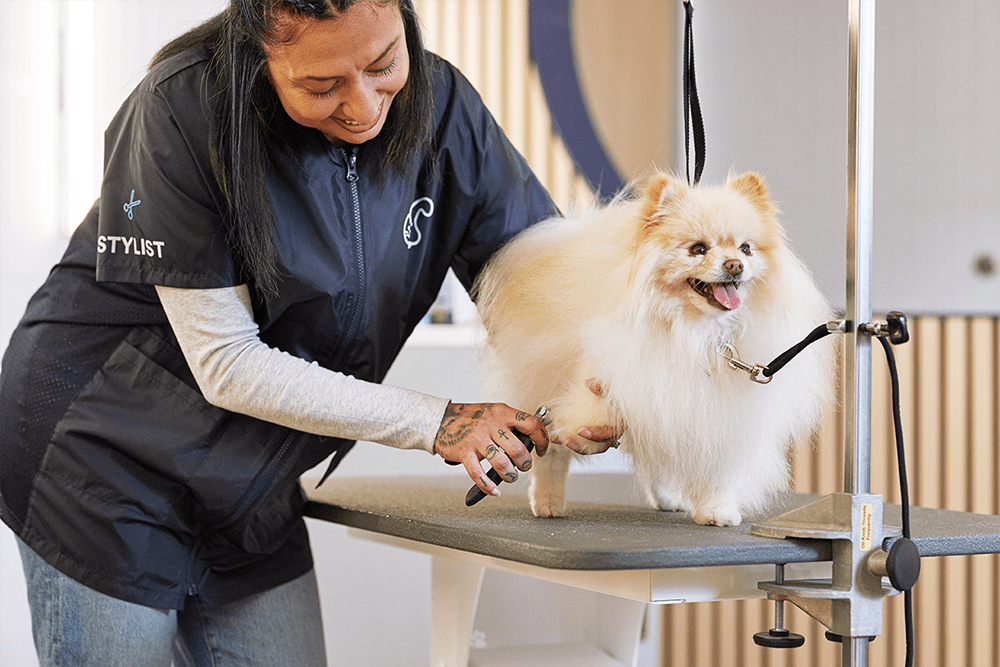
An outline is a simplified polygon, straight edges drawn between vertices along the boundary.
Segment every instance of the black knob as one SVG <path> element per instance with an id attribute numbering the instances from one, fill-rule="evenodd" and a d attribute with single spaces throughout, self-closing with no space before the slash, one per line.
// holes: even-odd
<path id="1" fill-rule="evenodd" d="M 898 311 L 890 311 L 887 315 L 887 325 L 890 342 L 894 345 L 906 343 L 909 339 L 906 315 Z"/>
<path id="2" fill-rule="evenodd" d="M 920 558 L 919 551 L 915 543 L 907 538 L 899 538 L 891 545 L 886 562 L 886 570 L 892 586 L 899 591 L 909 591 L 915 584 L 918 578 L 920 569 Z"/>
<path id="3" fill-rule="evenodd" d="M 753 639 L 754 643 L 760 646 L 770 648 L 797 648 L 804 644 L 805 638 L 801 635 L 782 629 L 772 629 L 765 632 L 759 632 L 754 634 Z"/>

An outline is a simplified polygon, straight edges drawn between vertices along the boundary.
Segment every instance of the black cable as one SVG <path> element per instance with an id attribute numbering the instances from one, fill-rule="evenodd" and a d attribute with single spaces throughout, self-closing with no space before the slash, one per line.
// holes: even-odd
<path id="1" fill-rule="evenodd" d="M 694 9 L 691 0 L 684 0 L 685 20 L 684 52 L 683 59 L 683 95 L 684 117 L 685 151 L 685 167 L 688 185 L 695 185 L 699 183 L 705 163 L 705 130 L 696 86 L 692 22 Z M 690 127 L 693 120 L 693 135 L 695 146 L 695 172 L 693 182 L 690 174 L 689 137 L 692 131 Z"/>
<path id="2" fill-rule="evenodd" d="M 913 667 L 914 661 L 914 633 L 913 610 L 913 596 L 912 589 L 904 592 L 904 614 L 906 642 L 906 648 L 905 667 Z"/>
<path id="3" fill-rule="evenodd" d="M 885 352 L 890 374 L 892 390 L 892 404 L 900 493 L 900 500 L 902 516 L 902 530 L 904 538 L 910 539 L 910 515 L 908 485 L 906 472 L 900 404 L 900 394 L 898 374 L 893 352 L 889 341 L 883 336 L 877 337 Z M 906 654 L 905 663 L 906 667 L 912 667 L 914 659 L 914 634 L 912 589 L 904 591 L 904 616 L 906 647 Z"/>
<path id="4" fill-rule="evenodd" d="M 900 411 L 900 394 L 898 374 L 891 345 L 885 337 L 877 337 L 885 352 L 890 374 L 892 390 L 892 402 L 895 437 L 902 511 L 903 537 L 910 539 L 910 523 L 909 496 L 904 454 L 903 436 Z"/>

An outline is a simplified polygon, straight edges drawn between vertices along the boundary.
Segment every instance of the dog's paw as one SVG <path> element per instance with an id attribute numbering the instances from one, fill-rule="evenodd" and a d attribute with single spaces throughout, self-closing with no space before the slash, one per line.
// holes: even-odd
<path id="1" fill-rule="evenodd" d="M 659 484 L 655 484 L 647 493 L 652 505 L 662 511 L 685 511 L 689 506 L 680 494 L 668 490 Z"/>
<path id="2" fill-rule="evenodd" d="M 566 512 L 566 503 L 565 498 L 552 494 L 533 494 L 530 499 L 530 504 L 532 512 L 535 516 L 548 518 L 564 516 Z"/>
<path id="3" fill-rule="evenodd" d="M 658 501 L 654 504 L 657 510 L 667 512 L 682 512 L 686 510 L 682 502 L 666 502 Z"/>
<path id="4" fill-rule="evenodd" d="M 698 508 L 693 513 L 693 517 L 696 523 L 702 525 L 731 526 L 736 526 L 741 523 L 742 517 L 737 506 L 733 505 L 722 505 L 718 506 L 705 508 Z"/>

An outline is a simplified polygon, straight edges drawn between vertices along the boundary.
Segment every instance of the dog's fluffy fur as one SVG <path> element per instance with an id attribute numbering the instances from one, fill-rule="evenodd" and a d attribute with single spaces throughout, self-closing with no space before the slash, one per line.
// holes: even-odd
<path id="1" fill-rule="evenodd" d="M 730 178 L 724 186 L 693 187 L 659 172 L 649 179 L 639 196 L 623 196 L 582 216 L 549 219 L 523 232 L 500 251 L 481 274 L 476 289 L 478 307 L 487 335 L 484 357 L 493 388 L 502 400 L 527 410 L 545 404 L 554 418 L 548 433 L 564 442 L 584 426 L 613 425 L 623 434 L 621 449 L 630 456 L 653 504 L 663 509 L 690 511 L 698 524 L 737 525 L 788 486 L 790 449 L 816 429 L 826 406 L 833 401 L 835 346 L 827 339 L 810 346 L 764 385 L 729 367 L 722 353 L 728 344 L 748 363 L 766 364 L 833 315 L 829 306 L 800 260 L 790 250 L 763 180 L 753 172 Z M 538 517 L 565 514 L 565 481 L 573 451 L 555 444 L 532 468 L 531 508 Z M 594 395 L 585 384 L 589 378 L 602 383 L 603 396 Z"/>

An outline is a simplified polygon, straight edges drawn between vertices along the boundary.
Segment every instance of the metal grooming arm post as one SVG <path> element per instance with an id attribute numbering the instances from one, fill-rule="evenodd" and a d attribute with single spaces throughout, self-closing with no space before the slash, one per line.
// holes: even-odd
<path id="1" fill-rule="evenodd" d="M 871 337 L 862 327 L 871 322 L 871 294 L 873 214 L 874 75 L 874 34 L 875 0 L 849 0 L 848 156 L 847 171 L 847 250 L 845 376 L 845 448 L 844 493 L 827 496 L 816 502 L 753 527 L 752 533 L 763 536 L 823 539 L 832 541 L 833 575 L 829 581 L 783 581 L 779 574 L 774 582 L 761 582 L 760 586 L 778 606 L 789 600 L 842 638 L 842 667 L 867 667 L 869 637 L 882 633 L 882 597 L 899 593 L 870 570 L 870 557 L 881 549 L 884 538 L 898 535 L 900 530 L 883 526 L 882 496 L 870 494 Z"/>
<path id="2" fill-rule="evenodd" d="M 844 492 L 862 495 L 870 491 L 871 342 L 871 336 L 861 331 L 858 325 L 872 321 L 871 301 L 873 220 L 874 75 L 874 34 L 875 0 L 849 0 L 849 54 L 848 135 L 847 189 L 848 196 L 847 219 L 847 256 L 846 289 L 848 333 L 846 364 Z"/>

